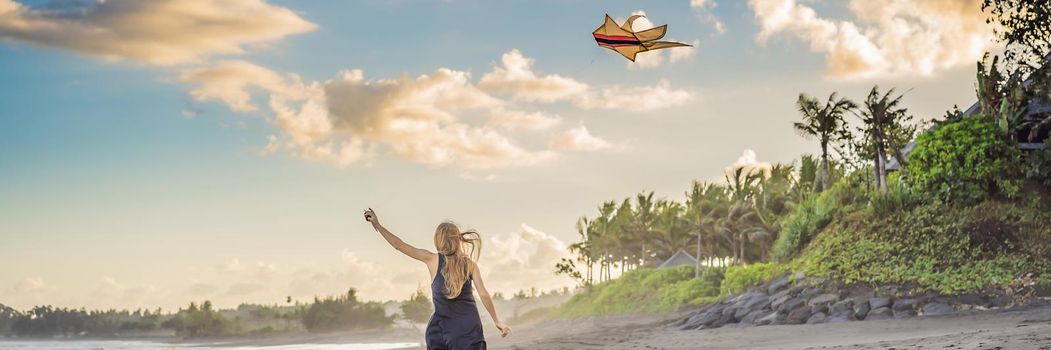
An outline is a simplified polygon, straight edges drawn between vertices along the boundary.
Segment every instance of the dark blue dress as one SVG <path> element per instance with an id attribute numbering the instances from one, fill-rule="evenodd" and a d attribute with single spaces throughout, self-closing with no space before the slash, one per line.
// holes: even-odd
<path id="1" fill-rule="evenodd" d="M 431 286 L 434 311 L 426 329 L 425 338 L 428 350 L 446 349 L 451 350 L 486 349 L 486 343 L 484 339 L 480 317 L 473 296 L 472 282 L 470 277 L 464 282 L 460 295 L 453 299 L 448 299 L 444 293 L 445 285 L 445 279 L 442 273 L 445 267 L 445 255 L 438 253 L 439 260 L 437 273 L 432 282 Z"/>

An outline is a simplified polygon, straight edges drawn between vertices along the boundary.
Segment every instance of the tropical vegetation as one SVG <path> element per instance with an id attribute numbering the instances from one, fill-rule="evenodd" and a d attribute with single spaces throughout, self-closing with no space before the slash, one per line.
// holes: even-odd
<path id="1" fill-rule="evenodd" d="M 1051 3 L 1020 0 L 986 0 L 983 4 L 1007 51 L 977 63 L 976 108 L 964 113 L 955 108 L 943 118 L 920 124 L 904 105 L 906 97 L 893 88 L 884 90 L 875 85 L 859 103 L 833 92 L 825 99 L 801 93 L 795 103 L 800 119 L 791 126 L 800 136 L 816 141 L 817 156 L 804 155 L 794 162 L 729 169 L 721 182 L 694 182 L 681 201 L 654 197 L 654 192 L 644 192 L 630 198 L 602 203 L 596 216 L 579 218 L 577 226 L 580 239 L 570 247 L 574 255 L 558 264 L 555 272 L 576 278 L 584 291 L 564 306 L 564 315 L 663 310 L 672 307 L 668 300 L 682 300 L 677 306 L 693 305 L 718 291 L 723 296 L 790 272 L 821 276 L 845 283 L 862 283 L 878 288 L 889 285 L 906 292 L 928 291 L 948 294 L 1005 290 L 1013 279 L 1033 273 L 1045 285 L 1051 276 L 1051 115 L 1051 67 L 1048 63 Z M 679 250 L 690 251 L 698 260 L 693 278 L 652 269 Z M 665 299 L 663 291 L 690 285 L 696 288 L 693 299 Z M 722 280 L 705 279 L 705 271 L 729 263 Z M 617 268 L 623 273 L 619 279 L 610 279 Z M 647 292 L 654 301 L 641 300 Z"/>
<path id="2" fill-rule="evenodd" d="M 105 337 L 126 336 L 162 336 L 173 335 L 189 338 L 295 332 L 323 332 L 328 331 L 385 328 L 393 325 L 393 318 L 387 316 L 381 304 L 374 302 L 364 302 L 357 300 L 355 289 L 350 289 L 345 295 L 316 298 L 312 303 L 297 303 L 290 305 L 267 305 L 243 304 L 234 309 L 216 309 L 210 301 L 191 302 L 188 307 L 165 313 L 161 310 L 93 310 L 40 306 L 22 312 L 0 304 L 0 336 L 36 337 L 73 336 Z"/>
<path id="3" fill-rule="evenodd" d="M 402 303 L 400 307 L 401 313 L 401 317 L 412 322 L 420 323 L 424 323 L 428 321 L 431 315 L 433 307 L 430 299 L 422 288 L 420 288 L 411 295 L 409 299 Z"/>
<path id="4" fill-rule="evenodd" d="M 692 267 L 682 266 L 677 268 L 663 269 L 649 269 L 645 268 L 629 271 L 617 278 L 580 291 L 563 304 L 555 313 L 555 317 L 570 317 L 617 314 L 636 312 L 654 313 L 671 311 L 684 305 L 702 305 L 715 300 L 719 295 L 719 284 L 723 277 L 723 269 L 718 267 L 704 268 L 699 278 L 695 278 Z"/>

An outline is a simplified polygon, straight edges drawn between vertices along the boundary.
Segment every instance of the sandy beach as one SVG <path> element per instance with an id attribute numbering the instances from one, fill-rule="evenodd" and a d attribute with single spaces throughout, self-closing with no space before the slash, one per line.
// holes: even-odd
<path id="1" fill-rule="evenodd" d="M 547 321 L 514 327 L 514 335 L 500 339 L 494 329 L 486 329 L 488 345 L 493 349 L 881 349 L 928 349 L 1051 350 L 1051 303 L 1040 302 L 1029 306 L 1000 310 L 963 312 L 941 316 L 917 317 L 898 320 L 862 321 L 808 325 L 787 325 L 756 327 L 729 327 L 701 330 L 679 330 L 671 324 L 682 318 L 687 312 L 664 315 L 630 315 Z M 406 349 L 424 349 L 422 329 L 400 328 L 394 330 L 347 332 L 319 334 L 279 335 L 270 337 L 182 340 L 154 343 L 193 348 L 319 348 L 315 345 L 416 343 L 420 346 Z M 69 349 L 79 349 L 74 341 Z"/>
<path id="2" fill-rule="evenodd" d="M 489 337 L 489 346 L 494 349 L 772 349 L 1033 349 L 1045 350 L 1051 349 L 1051 305 L 1045 304 L 1008 310 L 961 313 L 943 316 L 919 317 L 910 319 L 820 324 L 814 325 L 794 325 L 682 331 L 666 325 L 680 316 L 624 316 L 575 320 L 557 320 L 519 327 L 512 337 L 504 339 Z"/>

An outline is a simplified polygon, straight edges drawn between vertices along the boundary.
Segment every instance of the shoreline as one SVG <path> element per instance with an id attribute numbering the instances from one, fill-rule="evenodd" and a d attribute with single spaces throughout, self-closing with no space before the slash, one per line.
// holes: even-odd
<path id="1" fill-rule="evenodd" d="M 539 324 L 535 327 L 524 326 L 520 334 L 536 330 L 547 335 L 509 339 L 492 339 L 488 345 L 494 349 L 695 349 L 699 347 L 706 349 L 914 349 L 949 348 L 986 349 L 1020 349 L 1051 350 L 1051 304 L 1042 303 L 1001 310 L 970 311 L 947 315 L 873 321 L 829 323 L 808 325 L 786 325 L 755 327 L 729 327 L 699 330 L 679 330 L 671 325 L 677 316 L 632 316 L 573 323 L 583 329 L 569 331 Z"/>
<path id="2" fill-rule="evenodd" d="M 396 328 L 385 330 L 370 330 L 337 332 L 282 334 L 269 336 L 251 337 L 231 337 L 184 339 L 170 339 L 164 342 L 170 344 L 176 344 L 217 347 L 243 347 L 248 346 L 257 347 L 302 344 L 347 344 L 354 343 L 363 344 L 386 343 L 416 343 L 423 344 L 423 331 L 409 328 Z"/>
<path id="3" fill-rule="evenodd" d="M 14 337 L 0 337 L 0 342 L 7 341 L 38 342 L 123 342 L 138 342 L 184 346 L 188 348 L 199 347 L 261 347 L 312 344 L 377 344 L 414 343 L 423 344 L 423 331 L 409 328 L 394 328 L 396 329 L 313 333 L 278 334 L 257 336 L 242 336 L 191 338 L 183 338 L 172 336 L 87 337 L 18 338 Z"/>
<path id="4" fill-rule="evenodd" d="M 922 349 L 938 348 L 1051 350 L 1051 303 L 1041 302 L 1007 309 L 979 311 L 975 310 L 937 316 L 924 316 L 901 319 L 814 324 L 753 327 L 737 326 L 697 330 L 678 330 L 673 323 L 694 310 L 683 310 L 661 315 L 638 314 L 550 320 L 519 326 L 509 338 L 487 337 L 488 348 L 497 349 L 694 349 L 701 347 L 708 349 Z M 290 334 L 248 338 L 231 337 L 194 339 L 137 337 L 121 338 L 60 338 L 42 339 L 0 338 L 0 340 L 83 341 L 138 341 L 194 347 L 221 348 L 286 346 L 319 344 L 377 344 L 414 343 L 420 345 L 404 349 L 423 349 L 423 330 L 401 328 L 389 330 L 356 331 L 315 334 Z"/>

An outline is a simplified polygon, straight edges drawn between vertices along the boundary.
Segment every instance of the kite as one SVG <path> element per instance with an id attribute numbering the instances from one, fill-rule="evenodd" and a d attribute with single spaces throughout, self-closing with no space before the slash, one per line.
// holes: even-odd
<path id="1" fill-rule="evenodd" d="M 667 24 L 637 32 L 632 29 L 632 22 L 643 15 L 632 15 L 622 25 L 618 25 L 607 13 L 604 23 L 593 32 L 594 37 L 598 45 L 615 51 L 634 62 L 636 54 L 647 51 L 683 46 L 692 46 L 684 43 L 668 41 L 657 41 L 666 35 Z"/>

